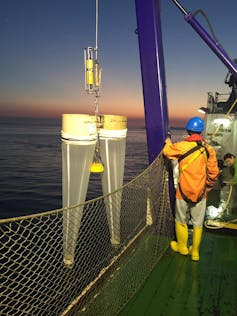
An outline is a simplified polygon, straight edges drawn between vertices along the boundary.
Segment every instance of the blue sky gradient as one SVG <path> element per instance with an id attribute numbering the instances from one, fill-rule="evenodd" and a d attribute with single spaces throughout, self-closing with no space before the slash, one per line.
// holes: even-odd
<path id="1" fill-rule="evenodd" d="M 88 46 L 95 46 L 95 0 L 0 0 L 0 39 L 1 43 L 0 64 L 0 116 L 53 117 L 59 117 L 64 113 L 94 113 L 94 99 L 84 91 L 84 48 Z M 202 40 L 185 20 L 183 16 L 171 0 L 160 0 L 163 42 L 165 61 L 168 106 L 171 125 L 182 125 L 187 118 L 197 114 L 197 109 L 206 104 L 208 91 L 230 92 L 228 86 L 223 83 L 228 70 Z M 144 115 L 141 76 L 137 35 L 135 34 L 136 22 L 135 1 L 131 0 L 112 1 L 108 0 L 99 0 L 99 61 L 102 68 L 102 78 L 101 95 L 99 109 L 102 114 L 110 114 L 125 115 L 131 120 L 137 119 L 143 125 Z M 220 1 L 208 0 L 183 0 L 179 2 L 192 13 L 201 8 L 207 15 L 218 38 L 232 59 L 237 58 L 236 25 L 237 0 Z M 209 32 L 207 23 L 200 13 L 196 17 L 205 29 Z"/>

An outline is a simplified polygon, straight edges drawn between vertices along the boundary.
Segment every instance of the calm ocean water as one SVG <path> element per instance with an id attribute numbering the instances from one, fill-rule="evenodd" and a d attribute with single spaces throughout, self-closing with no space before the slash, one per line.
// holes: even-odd
<path id="1" fill-rule="evenodd" d="M 46 119 L 0 118 L 0 139 L 1 143 L 0 166 L 0 217 L 4 218 L 57 209 L 62 207 L 62 171 L 61 148 L 61 141 L 60 137 L 61 123 L 60 119 Z M 136 176 L 146 168 L 148 164 L 146 138 L 146 133 L 145 129 L 128 129 L 126 150 L 124 183 L 126 183 Z M 91 174 L 88 190 L 87 200 L 102 195 L 101 179 L 99 174 Z"/>

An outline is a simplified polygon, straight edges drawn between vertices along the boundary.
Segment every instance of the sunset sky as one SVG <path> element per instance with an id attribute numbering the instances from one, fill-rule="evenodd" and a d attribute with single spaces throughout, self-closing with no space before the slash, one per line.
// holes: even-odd
<path id="1" fill-rule="evenodd" d="M 0 116 L 45 117 L 59 117 L 64 113 L 94 113 L 94 97 L 84 92 L 84 47 L 95 46 L 95 0 L 0 0 L 0 40 L 1 44 L 0 61 Z M 196 115 L 198 107 L 206 105 L 208 91 L 226 93 L 230 91 L 224 80 L 228 70 L 195 32 L 171 0 L 160 0 L 166 75 L 167 94 L 170 126 L 182 126 L 188 117 Z M 135 34 L 136 24 L 135 0 L 99 0 L 99 32 L 98 36 L 99 60 L 102 71 L 101 95 L 99 109 L 101 114 L 127 115 L 129 120 L 138 119 L 143 125 L 144 113 L 140 65 L 137 34 Z M 194 12 L 200 8 L 206 13 L 217 37 L 232 59 L 237 58 L 236 23 L 237 0 L 220 1 L 210 0 L 181 0 L 180 2 L 187 11 Z M 208 24 L 200 13 L 195 17 L 209 33 Z"/>

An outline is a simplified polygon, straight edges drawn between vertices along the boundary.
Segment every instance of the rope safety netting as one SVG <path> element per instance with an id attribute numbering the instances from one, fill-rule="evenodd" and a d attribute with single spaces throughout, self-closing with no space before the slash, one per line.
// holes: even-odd
<path id="1" fill-rule="evenodd" d="M 117 315 L 144 283 L 151 271 L 168 248 L 169 242 L 173 235 L 173 217 L 169 200 L 168 172 L 162 155 L 159 155 L 155 161 L 140 175 L 113 193 L 88 201 L 82 205 L 83 213 L 79 234 L 76 244 L 74 265 L 70 268 L 63 263 L 63 214 L 70 209 L 71 214 L 77 215 L 78 205 L 69 208 L 50 211 L 34 215 L 0 220 L 1 310 L 1 315 L 21 316 L 26 315 L 42 316 L 75 315 Z M 120 244 L 115 246 L 111 244 L 109 227 L 106 212 L 106 205 L 108 201 L 119 208 L 118 228 L 120 232 Z"/>

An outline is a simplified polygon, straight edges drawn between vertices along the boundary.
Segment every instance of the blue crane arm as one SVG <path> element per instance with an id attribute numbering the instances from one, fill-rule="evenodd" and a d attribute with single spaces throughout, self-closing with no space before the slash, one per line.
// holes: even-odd
<path id="1" fill-rule="evenodd" d="M 222 48 L 218 42 L 216 42 L 200 24 L 197 20 L 192 13 L 186 11 L 182 5 L 176 0 L 172 0 L 184 15 L 185 20 L 189 23 L 192 27 L 204 41 L 209 47 L 216 55 L 225 65 L 228 69 L 234 76 L 236 79 L 237 77 L 237 66 L 231 59 L 228 55 Z"/>

